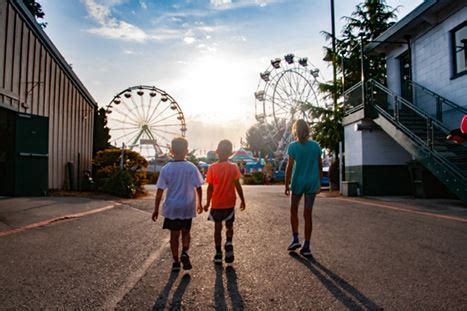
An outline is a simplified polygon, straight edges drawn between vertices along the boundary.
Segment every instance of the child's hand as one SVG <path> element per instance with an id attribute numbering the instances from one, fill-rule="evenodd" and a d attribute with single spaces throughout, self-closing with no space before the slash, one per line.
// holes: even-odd
<path id="1" fill-rule="evenodd" d="M 204 207 L 204 211 L 207 212 L 209 209 L 210 205 L 208 204 L 207 203 Z"/>
<path id="2" fill-rule="evenodd" d="M 152 221 L 153 221 L 155 222 L 158 217 L 158 210 L 154 210 L 152 214 Z"/>
<path id="3" fill-rule="evenodd" d="M 240 210 L 243 211 L 244 211 L 246 207 L 245 202 L 241 202 L 240 206 Z"/>
<path id="4" fill-rule="evenodd" d="M 286 185 L 285 188 L 285 192 L 284 192 L 286 196 L 289 196 L 290 194 L 290 190 L 288 185 Z"/>
<path id="5" fill-rule="evenodd" d="M 201 204 L 198 204 L 197 206 L 197 210 L 198 214 L 201 214 L 203 212 L 203 208 Z"/>

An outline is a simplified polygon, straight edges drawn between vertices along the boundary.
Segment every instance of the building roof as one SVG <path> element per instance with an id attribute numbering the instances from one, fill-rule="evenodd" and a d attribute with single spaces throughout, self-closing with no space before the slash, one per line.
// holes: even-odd
<path id="1" fill-rule="evenodd" d="M 11 0 L 9 1 L 16 10 L 23 18 L 26 23 L 30 26 L 31 30 L 35 35 L 41 42 L 53 58 L 68 77 L 77 88 L 83 96 L 87 99 L 88 103 L 97 108 L 97 103 L 95 100 L 77 76 L 48 36 L 42 28 L 37 22 L 34 16 L 30 12 L 22 0 Z"/>
<path id="2" fill-rule="evenodd" d="M 440 4 L 445 4 L 454 1 L 450 0 L 425 0 L 425 1 L 404 17 L 398 22 L 384 32 L 372 42 L 368 44 L 365 48 L 366 52 L 370 52 L 383 46 L 390 41 L 401 40 L 400 39 L 409 28 L 414 28 L 416 24 L 422 21 L 422 17 L 430 10 L 436 6 Z"/>

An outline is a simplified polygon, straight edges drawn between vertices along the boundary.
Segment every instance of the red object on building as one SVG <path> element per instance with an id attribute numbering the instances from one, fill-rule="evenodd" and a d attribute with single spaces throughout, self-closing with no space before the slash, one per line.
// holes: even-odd
<path id="1" fill-rule="evenodd" d="M 467 115 L 464 115 L 463 119 L 461 123 L 461 131 L 463 134 L 467 134 Z"/>

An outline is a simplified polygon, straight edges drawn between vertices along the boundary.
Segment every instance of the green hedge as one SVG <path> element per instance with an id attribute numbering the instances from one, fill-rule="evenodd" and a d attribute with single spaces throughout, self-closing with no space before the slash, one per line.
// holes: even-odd
<path id="1" fill-rule="evenodd" d="M 147 179 L 145 169 L 149 163 L 138 153 L 130 150 L 124 150 L 124 157 L 123 170 L 120 169 L 120 158 L 122 153 L 121 149 L 112 148 L 99 151 L 93 161 L 96 168 L 96 182 L 98 190 L 104 192 L 118 196 L 131 198 L 143 193 L 144 193 L 144 186 L 147 182 Z"/>

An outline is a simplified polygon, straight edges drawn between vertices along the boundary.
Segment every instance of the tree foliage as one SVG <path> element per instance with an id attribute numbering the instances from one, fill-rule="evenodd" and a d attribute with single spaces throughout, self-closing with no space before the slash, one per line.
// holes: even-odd
<path id="1" fill-rule="evenodd" d="M 249 128 L 246 133 L 246 148 L 254 153 L 258 154 L 261 153 L 261 155 L 265 156 L 272 152 L 276 150 L 278 142 L 279 142 L 284 132 L 275 133 L 276 131 L 272 125 L 260 122 L 258 122 Z"/>
<path id="2" fill-rule="evenodd" d="M 93 142 L 93 154 L 96 155 L 98 151 L 100 151 L 109 148 L 110 144 L 110 139 L 111 137 L 109 133 L 109 129 L 107 126 L 107 117 L 105 108 L 101 108 L 94 111 L 94 119 Z"/>
<path id="3" fill-rule="evenodd" d="M 24 3 L 32 15 L 37 19 L 43 19 L 45 15 L 45 13 L 43 12 L 41 4 L 37 2 L 34 0 L 23 0 Z M 45 22 L 38 22 L 41 27 L 45 28 L 47 25 L 47 23 Z"/>
<path id="4" fill-rule="evenodd" d="M 343 134 L 342 119 L 344 115 L 342 97 L 344 89 L 350 88 L 361 80 L 361 66 L 360 37 L 365 45 L 375 39 L 387 29 L 393 25 L 397 10 L 387 5 L 385 0 L 365 0 L 356 6 L 355 11 L 349 16 L 342 17 L 345 23 L 341 32 L 341 37 L 336 39 L 336 53 L 333 53 L 331 44 L 333 35 L 323 30 L 322 34 L 331 45 L 324 47 L 325 59 L 331 67 L 334 61 L 337 68 L 337 80 L 335 85 L 332 81 L 321 83 L 319 87 L 325 99 L 332 99 L 335 92 L 340 99 L 336 105 L 328 109 L 310 107 L 310 114 L 315 121 L 311 129 L 313 136 L 320 144 L 335 154 L 338 150 L 338 143 L 343 140 Z M 386 80 L 386 67 L 384 55 L 366 55 L 365 56 L 365 75 L 379 81 L 384 84 Z"/>

